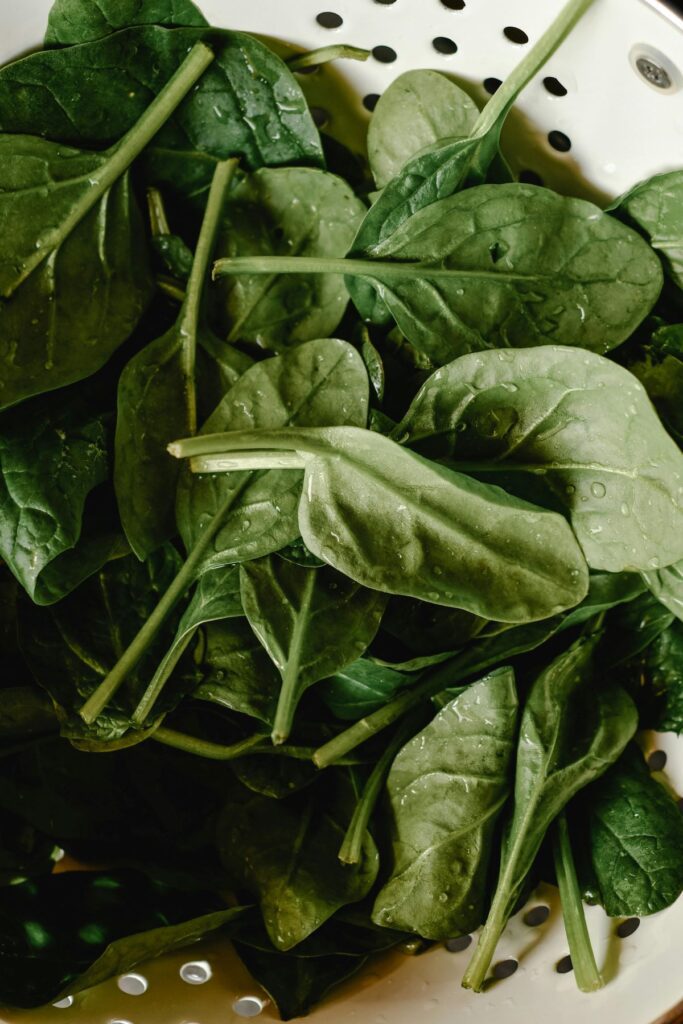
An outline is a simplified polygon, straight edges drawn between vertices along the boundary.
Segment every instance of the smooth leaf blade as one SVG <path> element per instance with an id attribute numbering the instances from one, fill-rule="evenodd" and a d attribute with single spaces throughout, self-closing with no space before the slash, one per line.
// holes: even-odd
<path id="1" fill-rule="evenodd" d="M 69 46 L 98 39 L 133 25 L 207 26 L 206 20 L 191 0 L 122 0 L 55 0 L 49 12 L 47 29 L 44 42 L 46 47 L 55 46 Z"/>

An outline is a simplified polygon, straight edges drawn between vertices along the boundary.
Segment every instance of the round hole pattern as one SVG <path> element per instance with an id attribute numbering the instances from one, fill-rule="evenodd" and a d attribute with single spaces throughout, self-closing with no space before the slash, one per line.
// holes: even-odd
<path id="1" fill-rule="evenodd" d="M 232 1007 L 233 1012 L 238 1016 L 246 1018 L 255 1017 L 261 1014 L 267 1003 L 261 997 L 254 995 L 246 995 L 240 997 L 233 1002 Z"/>
<path id="2" fill-rule="evenodd" d="M 514 26 L 506 26 L 503 31 L 504 36 L 510 41 L 516 44 L 521 45 L 528 43 L 529 38 L 526 32 L 519 28 Z"/>
<path id="3" fill-rule="evenodd" d="M 450 10 L 456 11 L 463 10 L 466 5 L 465 0 L 441 0 L 442 6 Z"/>
<path id="4" fill-rule="evenodd" d="M 318 128 L 322 128 L 329 123 L 330 117 L 329 113 L 326 109 L 319 106 L 311 106 L 310 111 L 314 122 Z"/>
<path id="5" fill-rule="evenodd" d="M 364 95 L 362 102 L 365 109 L 371 112 L 373 112 L 380 98 L 380 95 L 375 93 Z"/>
<path id="6" fill-rule="evenodd" d="M 537 172 L 531 169 L 524 169 L 519 172 L 519 181 L 522 183 L 536 185 L 540 186 L 543 185 L 543 179 Z"/>
<path id="7" fill-rule="evenodd" d="M 459 937 L 450 939 L 445 942 L 445 948 L 452 953 L 457 953 L 465 950 L 472 944 L 472 935 L 465 935 Z"/>
<path id="8" fill-rule="evenodd" d="M 532 908 L 524 914 L 523 920 L 526 925 L 530 927 L 537 927 L 546 922 L 550 914 L 549 906 L 540 905 Z"/>
<path id="9" fill-rule="evenodd" d="M 571 139 L 563 132 L 557 130 L 553 130 L 548 133 L 547 139 L 552 148 L 559 152 L 568 152 L 571 148 Z"/>
<path id="10" fill-rule="evenodd" d="M 661 750 L 657 750 L 648 755 L 647 762 L 648 766 L 651 771 L 662 771 L 666 765 L 667 761 L 667 755 L 665 751 Z"/>
<path id="11" fill-rule="evenodd" d="M 457 50 L 457 45 L 450 37 L 441 36 L 433 39 L 432 44 L 435 50 L 440 53 L 446 55 L 453 55 Z"/>
<path id="12" fill-rule="evenodd" d="M 666 69 L 647 57 L 643 56 L 636 59 L 636 66 L 639 72 L 645 80 L 658 88 L 664 89 L 668 89 L 672 86 L 672 81 L 670 76 Z"/>
<path id="13" fill-rule="evenodd" d="M 181 966 L 179 973 L 182 980 L 189 984 L 196 985 L 200 985 L 209 981 L 212 976 L 212 970 L 209 963 L 204 960 L 199 962 L 190 962 Z"/>
<path id="14" fill-rule="evenodd" d="M 387 5 L 385 6 L 391 5 L 397 1 L 395 0 L 375 0 L 375 3 L 382 5 Z"/>
<path id="15" fill-rule="evenodd" d="M 372 56 L 381 63 L 393 63 L 397 58 L 397 54 L 394 49 L 386 45 L 377 45 L 372 50 Z"/>
<path id="16" fill-rule="evenodd" d="M 492 973 L 495 979 L 504 979 L 509 977 L 517 971 L 519 965 L 517 960 L 512 958 L 500 961 L 494 965 Z"/>
<path id="17" fill-rule="evenodd" d="M 72 1006 L 74 1002 L 74 996 L 68 996 L 63 999 L 51 1005 L 56 1008 L 63 1009 L 68 1008 Z"/>
<path id="18" fill-rule="evenodd" d="M 555 969 L 557 973 L 562 974 L 570 973 L 573 969 L 572 959 L 570 955 L 566 955 L 556 962 Z"/>
<path id="19" fill-rule="evenodd" d="M 129 973 L 119 977 L 117 981 L 118 988 L 126 994 L 133 996 L 139 996 L 145 993 L 148 988 L 148 981 L 143 975 L 136 973 Z"/>
<path id="20" fill-rule="evenodd" d="M 543 84 L 547 92 L 556 97 L 562 97 L 567 95 L 568 90 L 558 79 L 552 76 L 547 76 L 543 78 Z"/>
<path id="21" fill-rule="evenodd" d="M 335 29 L 343 25 L 343 18 L 335 12 L 327 11 L 318 14 L 316 18 L 317 23 L 322 27 L 328 29 Z"/>
<path id="22" fill-rule="evenodd" d="M 633 934 L 640 926 L 640 919 L 636 917 L 632 917 L 625 920 L 618 925 L 616 929 L 616 934 L 621 938 L 626 938 Z"/>
<path id="23" fill-rule="evenodd" d="M 483 82 L 484 87 L 487 92 L 491 95 L 495 93 L 502 84 L 502 81 L 494 77 L 487 77 Z"/>

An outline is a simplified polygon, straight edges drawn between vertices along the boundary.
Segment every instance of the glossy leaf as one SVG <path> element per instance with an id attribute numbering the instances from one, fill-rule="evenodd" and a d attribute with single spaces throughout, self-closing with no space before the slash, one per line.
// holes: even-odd
<path id="1" fill-rule="evenodd" d="M 462 357 L 436 373 L 424 385 L 394 436 L 434 457 L 446 457 L 453 466 L 472 464 L 480 469 L 511 470 L 539 474 L 570 513 L 574 529 L 590 567 L 614 572 L 647 570 L 675 562 L 683 555 L 683 454 L 665 432 L 638 381 L 622 367 L 599 356 L 564 347 L 556 347 L 483 353 Z"/>
<path id="2" fill-rule="evenodd" d="M 387 782 L 391 813 L 393 861 L 390 877 L 376 898 L 372 919 L 378 924 L 406 930 L 437 941 L 470 932 L 481 924 L 485 912 L 488 876 L 496 821 L 512 787 L 512 770 L 517 720 L 517 700 L 512 669 L 503 669 L 472 685 L 438 713 L 434 720 L 405 745 L 393 762 Z"/>
<path id="3" fill-rule="evenodd" d="M 286 354 L 254 365 L 233 386 L 203 426 L 199 435 L 256 428 L 278 428 L 290 425 L 364 424 L 367 418 L 368 390 L 367 376 L 361 358 L 348 343 L 334 339 L 322 339 L 307 343 Z M 205 569 L 267 554 L 294 540 L 299 534 L 297 511 L 301 487 L 301 472 L 286 469 L 219 476 L 183 476 L 179 484 L 177 507 L 178 527 L 188 550 L 196 543 L 204 525 L 232 495 L 232 505 L 204 563 Z"/>
<path id="4" fill-rule="evenodd" d="M 50 10 L 44 46 L 68 46 L 101 38 L 133 25 L 204 26 L 208 23 L 191 0 L 111 0 L 55 0 Z"/>
<path id="5" fill-rule="evenodd" d="M 356 720 L 370 713 L 390 700 L 405 687 L 414 683 L 414 677 L 377 664 L 367 658 L 361 658 L 346 667 L 321 684 L 320 689 L 320 696 L 335 716 L 343 720 Z"/>
<path id="6" fill-rule="evenodd" d="M 642 577 L 650 592 L 671 612 L 679 619 L 683 620 L 683 561 L 668 566 L 663 569 L 643 572 Z"/>
<path id="7" fill-rule="evenodd" d="M 273 721 L 280 688 L 280 677 L 268 656 L 245 620 L 237 618 L 209 623 L 205 630 L 205 645 L 202 656 L 201 668 L 203 676 L 202 681 L 193 693 L 194 697 L 258 719 L 268 724 Z"/>
<path id="8" fill-rule="evenodd" d="M 274 556 L 244 563 L 240 568 L 241 596 L 245 614 L 255 634 L 280 672 L 282 684 L 272 737 L 275 743 L 285 742 L 291 730 L 297 706 L 306 689 L 325 677 L 331 675 L 363 654 L 377 632 L 387 597 L 375 590 L 368 590 L 327 566 L 320 568 L 302 567 Z"/>
<path id="9" fill-rule="evenodd" d="M 633 669 L 636 676 L 636 684 L 632 691 L 640 709 L 642 725 L 647 728 L 683 734 L 683 627 L 680 622 L 674 621 L 656 637 L 634 664 L 625 666 Z"/>
<path id="10" fill-rule="evenodd" d="M 237 800 L 226 802 L 218 829 L 218 844 L 225 867 L 238 883 L 257 895 L 268 934 L 275 947 L 284 951 L 294 947 L 323 924 L 338 908 L 364 899 L 374 882 L 378 868 L 378 853 L 369 834 L 363 845 L 363 859 L 359 867 L 342 866 L 336 856 L 345 831 L 347 794 L 344 787 L 335 793 L 316 797 L 307 792 L 286 802 L 273 800 L 247 792 Z M 268 833 L 268 844 L 263 844 L 260 837 Z"/>
<path id="11" fill-rule="evenodd" d="M 640 916 L 655 913 L 671 905 L 683 890 L 683 816 L 669 792 L 650 775 L 639 749 L 633 745 L 606 774 L 586 791 L 581 802 L 582 813 L 587 816 L 591 860 L 597 879 L 603 905 L 610 916 Z"/>
<path id="12" fill-rule="evenodd" d="M 226 207 L 223 228 L 216 245 L 220 256 L 289 255 L 331 257 L 344 257 L 366 208 L 341 178 L 316 169 L 289 167 L 257 170 L 232 190 Z M 258 276 L 221 279 L 216 286 L 218 321 L 231 341 L 247 341 L 276 352 L 313 339 L 333 335 L 348 303 L 348 293 L 340 275 L 275 275 L 266 277 Z"/>
<path id="13" fill-rule="evenodd" d="M 597 688 L 590 685 L 595 638 L 576 642 L 567 652 L 558 656 L 533 684 L 522 714 L 515 772 L 514 804 L 503 839 L 500 872 L 490 911 L 476 950 L 462 980 L 465 987 L 480 990 L 502 931 L 516 904 L 545 834 L 552 821 L 578 791 L 597 778 L 618 758 L 637 728 L 637 712 L 633 703 L 624 691 L 614 686 Z"/>
<path id="14" fill-rule="evenodd" d="M 408 160 L 429 146 L 447 138 L 469 136 L 480 112 L 468 95 L 445 75 L 430 70 L 414 70 L 405 72 L 393 81 L 381 96 L 374 110 L 368 129 L 368 156 L 377 187 L 381 189 L 401 170 Z"/>
<path id="15" fill-rule="evenodd" d="M 660 254 L 668 275 L 679 287 L 683 287 L 683 173 L 677 170 L 656 175 L 637 185 L 612 205 L 611 209 L 617 216 L 641 230 L 648 239 L 653 248 Z"/>

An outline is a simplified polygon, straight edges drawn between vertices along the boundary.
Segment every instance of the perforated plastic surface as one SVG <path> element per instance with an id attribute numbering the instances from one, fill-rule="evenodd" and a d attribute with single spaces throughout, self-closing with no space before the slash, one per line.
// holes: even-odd
<path id="1" fill-rule="evenodd" d="M 683 23 L 657 0 L 598 0 L 521 98 L 506 130 L 505 143 L 515 168 L 531 172 L 562 192 L 598 197 L 614 196 L 649 174 L 683 165 Z M 554 889 L 544 887 L 534 893 L 527 907 L 550 906 L 548 920 L 535 927 L 525 922 L 525 911 L 512 919 L 495 957 L 518 962 L 517 971 L 479 996 L 463 991 L 458 984 L 470 951 L 449 952 L 439 947 L 416 959 L 392 954 L 340 989 L 313 1014 L 316 1024 L 447 1024 L 456 1020 L 505 1024 L 574 1024 L 582 1018 L 605 1024 L 650 1024 L 683 998 L 680 961 L 683 944 L 683 899 L 666 911 L 622 928 L 596 907 L 587 911 L 598 962 L 609 982 L 601 992 L 583 996 L 576 988 L 573 975 L 556 971 L 568 949 Z M 301 78 L 312 102 L 328 113 L 327 129 L 359 150 L 372 101 L 398 73 L 413 67 L 429 67 L 455 75 L 483 100 L 487 96 L 484 80 L 503 79 L 522 56 L 525 47 L 539 36 L 563 4 L 560 0 L 196 0 L 213 24 L 268 34 L 309 49 L 342 41 L 374 49 L 375 56 L 365 64 L 345 63 Z M 135 973 L 145 981 L 116 979 L 78 996 L 67 1006 L 12 1014 L 4 1024 L 234 1024 L 252 1015 L 263 1021 L 278 1018 L 225 943 L 212 939 L 138 968 Z M 2 0 L 0 7 L 0 61 L 38 45 L 52 0 Z M 669 785 L 683 795 L 683 741 L 668 735 L 642 738 L 645 748 L 666 750 L 665 775 Z M 323 12 L 338 14 L 342 24 L 326 29 L 316 19 Z"/>

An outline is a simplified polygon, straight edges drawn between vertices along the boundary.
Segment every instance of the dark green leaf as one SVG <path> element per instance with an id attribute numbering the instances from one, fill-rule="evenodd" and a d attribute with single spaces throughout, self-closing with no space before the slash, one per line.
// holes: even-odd
<path id="1" fill-rule="evenodd" d="M 472 685 L 437 714 L 436 718 L 402 748 L 392 765 L 387 782 L 391 810 L 393 861 L 390 877 L 378 895 L 372 912 L 375 923 L 417 933 L 424 937 L 439 940 L 470 932 L 481 924 L 484 915 L 495 822 L 512 788 L 512 765 L 517 722 L 517 700 L 512 669 L 503 669 Z"/>
<path id="2" fill-rule="evenodd" d="M 13 738 L 24 738 L 56 731 L 57 721 L 51 701 L 44 691 L 34 686 L 3 686 L 0 690 L 0 736 L 3 740 Z"/>
<path id="3" fill-rule="evenodd" d="M 675 620 L 656 637 L 633 667 L 638 675 L 634 695 L 640 707 L 642 726 L 660 731 L 670 731 L 683 735 L 683 625 Z"/>
<path id="4" fill-rule="evenodd" d="M 208 623 L 205 632 L 205 645 L 202 654 L 202 682 L 194 692 L 194 697 L 256 718 L 270 724 L 274 717 L 280 686 L 280 679 L 277 671 L 246 621 L 241 618 Z"/>
<path id="5" fill-rule="evenodd" d="M 336 717 L 345 720 L 356 720 L 382 706 L 390 700 L 401 690 L 415 681 L 413 677 L 374 663 L 370 660 L 362 658 L 354 662 L 322 684 L 320 688 L 320 694 L 325 703 Z"/>
<path id="6" fill-rule="evenodd" d="M 651 343 L 643 347 L 637 359 L 628 363 L 628 368 L 641 382 L 668 430 L 679 446 L 683 448 L 683 326 L 678 324 L 659 328 L 653 333 Z"/>
<path id="7" fill-rule="evenodd" d="M 55 0 L 50 11 L 44 46 L 67 46 L 97 39 L 133 25 L 198 26 L 204 26 L 208 23 L 191 0 Z"/>

